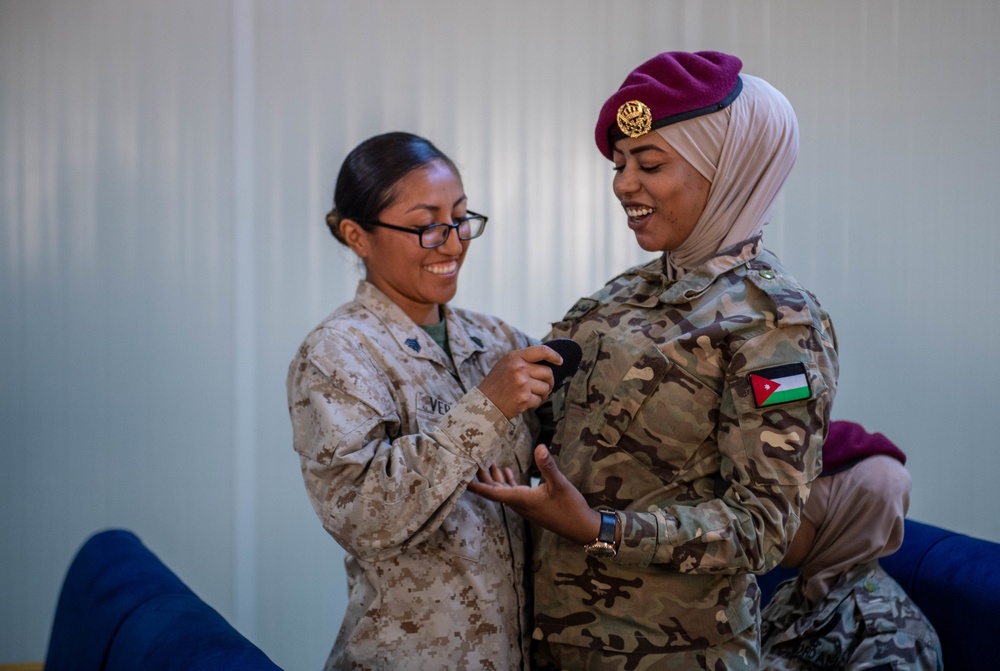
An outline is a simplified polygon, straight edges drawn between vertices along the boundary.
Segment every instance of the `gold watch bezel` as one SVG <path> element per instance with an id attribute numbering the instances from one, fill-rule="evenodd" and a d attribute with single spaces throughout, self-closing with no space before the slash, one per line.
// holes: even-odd
<path id="1" fill-rule="evenodd" d="M 617 551 L 615 548 L 613 543 L 609 543 L 602 541 L 595 541 L 584 546 L 585 552 L 590 556 L 597 558 L 613 558 L 617 555 Z"/>

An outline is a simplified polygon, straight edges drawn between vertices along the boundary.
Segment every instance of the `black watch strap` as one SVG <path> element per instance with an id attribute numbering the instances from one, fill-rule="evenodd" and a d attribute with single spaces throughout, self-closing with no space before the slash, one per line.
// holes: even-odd
<path id="1" fill-rule="evenodd" d="M 608 543 L 613 545 L 615 540 L 615 534 L 617 523 L 616 512 L 604 510 L 599 510 L 601 517 L 601 524 L 597 540 L 601 542 Z"/>

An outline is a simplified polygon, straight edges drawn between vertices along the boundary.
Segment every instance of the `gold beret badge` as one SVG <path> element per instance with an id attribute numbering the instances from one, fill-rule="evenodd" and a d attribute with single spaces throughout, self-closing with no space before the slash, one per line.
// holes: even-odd
<path id="1" fill-rule="evenodd" d="M 624 103 L 619 108 L 617 114 L 617 124 L 621 131 L 628 137 L 635 138 L 640 136 L 650 131 L 652 117 L 650 109 L 643 103 L 637 100 L 633 100 Z"/>

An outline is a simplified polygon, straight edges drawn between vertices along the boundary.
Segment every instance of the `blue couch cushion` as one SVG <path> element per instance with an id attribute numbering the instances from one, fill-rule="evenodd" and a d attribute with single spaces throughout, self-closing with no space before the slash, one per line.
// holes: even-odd
<path id="1" fill-rule="evenodd" d="M 167 594 L 145 602 L 125 620 L 114 641 L 108 657 L 106 671 L 189 671 L 248 670 L 281 671 L 268 657 L 239 633 L 217 612 L 193 594 Z"/>

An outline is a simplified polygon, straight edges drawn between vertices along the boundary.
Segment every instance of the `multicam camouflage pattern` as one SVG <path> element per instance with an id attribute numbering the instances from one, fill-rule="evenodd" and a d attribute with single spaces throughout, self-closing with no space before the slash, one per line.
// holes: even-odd
<path id="1" fill-rule="evenodd" d="M 454 366 L 437 344 L 372 284 L 361 282 L 354 301 L 341 307 L 308 335 L 291 364 L 287 383 L 290 415 L 308 496 L 325 528 L 346 551 L 349 603 L 342 627 L 325 669 L 527 669 L 528 600 L 523 581 L 525 570 L 525 522 L 505 507 L 465 491 L 477 468 L 496 463 L 524 476 L 531 463 L 532 441 L 538 427 L 533 414 L 510 421 L 475 387 L 504 353 L 534 343 L 496 318 L 456 309 L 444 309 Z"/>
<path id="2" fill-rule="evenodd" d="M 622 274 L 591 298 L 580 300 L 553 329 L 551 337 L 573 337 L 585 350 L 580 370 L 552 401 L 557 427 L 552 447 L 559 466 L 592 505 L 615 508 L 624 531 L 618 557 L 604 561 L 587 556 L 580 546 L 545 531 L 537 531 L 534 548 L 535 622 L 533 637 L 550 643 L 655 656 L 702 651 L 725 643 L 755 623 L 759 615 L 759 591 L 752 573 L 766 572 L 779 561 L 798 526 L 800 510 L 821 467 L 821 455 L 838 373 L 835 336 L 828 317 L 811 294 L 793 280 L 757 238 L 720 254 L 675 283 L 665 279 L 662 258 Z M 809 399 L 757 409 L 747 374 L 775 366 L 803 363 L 811 390 Z M 741 658 L 717 668 L 743 668 Z"/>
<path id="3" fill-rule="evenodd" d="M 550 644 L 546 641 L 537 642 L 533 647 L 533 668 L 537 671 L 561 671 L 567 669 L 594 671 L 690 671 L 699 670 L 722 671 L 760 671 L 759 646 L 759 631 L 756 624 L 745 629 L 719 645 L 695 650 L 680 651 L 669 654 L 630 653 L 568 645 Z"/>
<path id="4" fill-rule="evenodd" d="M 874 560 L 853 569 L 842 577 L 822 602 L 813 606 L 803 597 L 801 580 L 797 578 L 780 584 L 762 615 L 762 636 L 763 668 L 776 671 L 812 671 L 854 669 L 906 669 L 910 671 L 939 671 L 943 669 L 940 642 L 934 628 L 897 582 Z"/>

